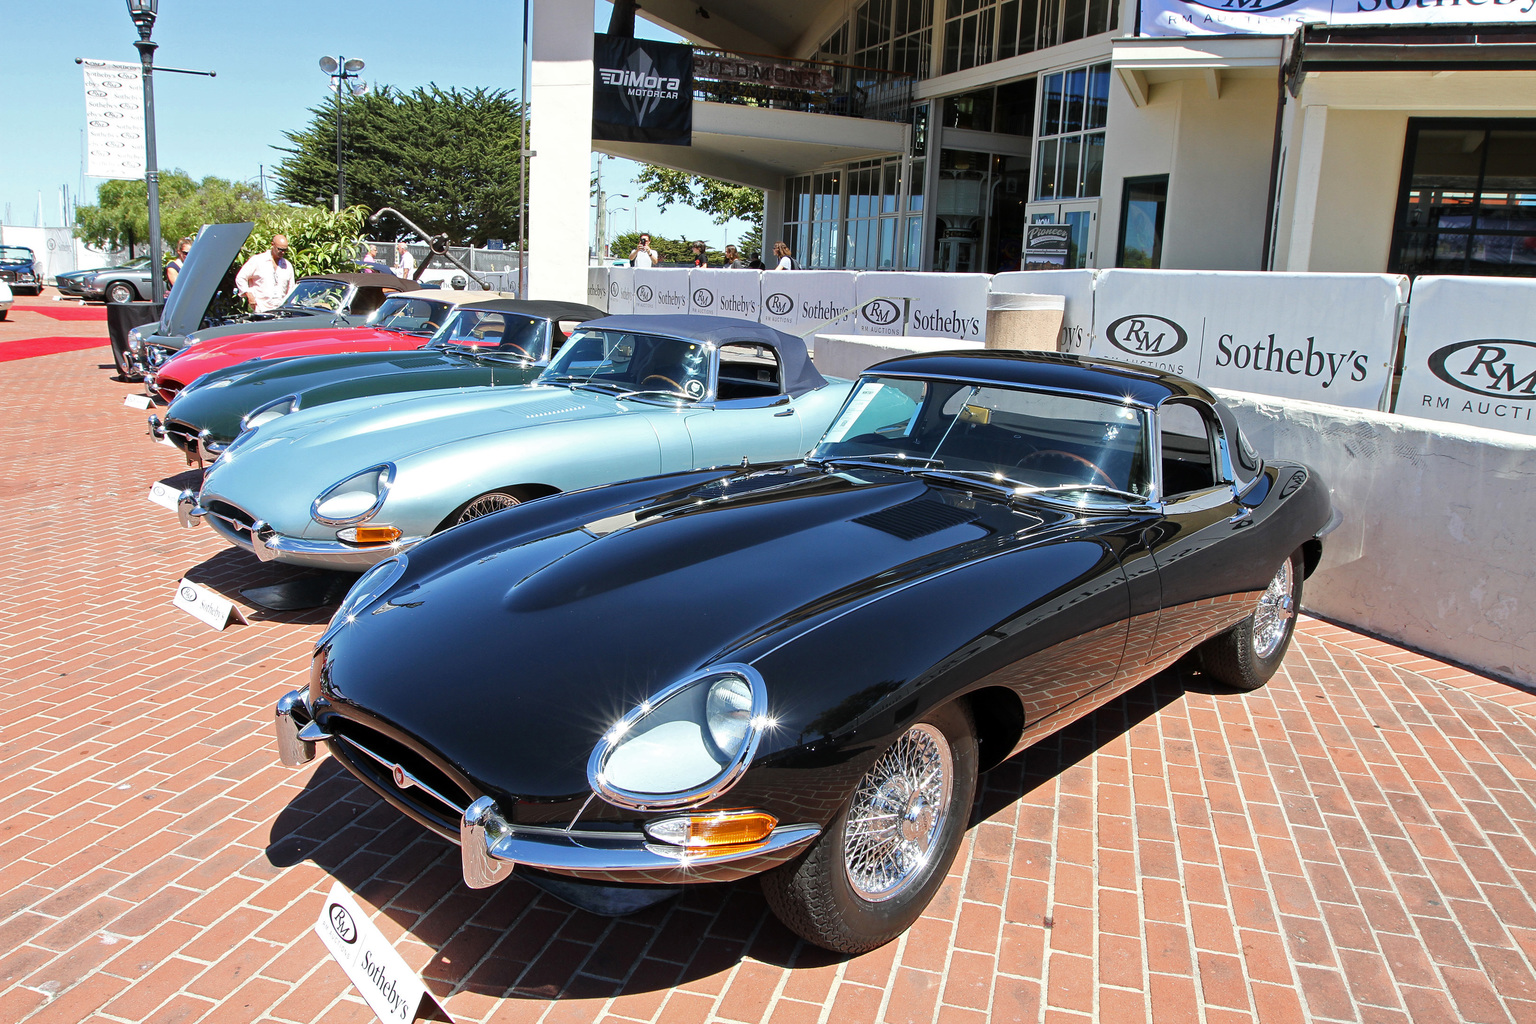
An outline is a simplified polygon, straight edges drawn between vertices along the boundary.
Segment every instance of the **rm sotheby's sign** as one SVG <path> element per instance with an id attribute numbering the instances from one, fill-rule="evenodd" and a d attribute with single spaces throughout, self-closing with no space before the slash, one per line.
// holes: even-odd
<path id="1" fill-rule="evenodd" d="M 1536 24 L 1536 0 L 1143 0 L 1141 7 L 1141 35 L 1157 36 L 1248 33 L 1274 35 L 1289 34 L 1302 24 L 1314 24 L 1389 27 L 1431 24 Z"/>
<path id="2" fill-rule="evenodd" d="M 1536 282 L 1527 279 L 1423 276 L 1414 281 L 1404 365 L 1395 411 L 1401 414 L 1536 435 Z"/>
<path id="3" fill-rule="evenodd" d="M 1100 271 L 1095 287 L 1092 356 L 1139 363 L 1193 379 L 1207 386 L 1363 409 L 1377 409 L 1387 387 L 1401 310 L 1407 294 L 1407 279 L 1396 275 L 1117 270 Z"/>
<path id="4" fill-rule="evenodd" d="M 412 1022 L 419 1016 L 423 999 L 431 999 L 418 975 L 414 973 L 340 883 L 335 881 L 313 929 L 381 1021 Z"/>

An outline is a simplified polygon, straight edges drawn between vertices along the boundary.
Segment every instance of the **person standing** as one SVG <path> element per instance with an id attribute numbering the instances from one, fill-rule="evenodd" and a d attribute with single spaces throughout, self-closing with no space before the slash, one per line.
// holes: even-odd
<path id="1" fill-rule="evenodd" d="M 397 241 L 396 248 L 395 275 L 403 279 L 411 279 L 415 272 L 417 265 L 409 250 L 407 243 L 403 241 Z"/>
<path id="2" fill-rule="evenodd" d="M 369 242 L 366 247 L 366 254 L 360 262 L 365 272 L 389 272 L 389 265 L 379 258 L 377 245 Z"/>
<path id="3" fill-rule="evenodd" d="M 707 267 L 707 258 L 705 252 L 705 244 L 701 241 L 697 241 L 692 244 L 692 265 L 696 268 L 702 268 Z"/>
<path id="4" fill-rule="evenodd" d="M 272 237 L 270 248 L 249 258 L 236 275 L 236 290 L 251 306 L 254 311 L 260 313 L 276 309 L 293 289 L 295 281 L 292 265 L 288 260 L 289 244 L 285 236 L 279 234 Z"/>
<path id="5" fill-rule="evenodd" d="M 744 269 L 749 265 L 742 259 L 736 246 L 727 244 L 724 250 L 724 265 L 726 269 Z"/>
<path id="6" fill-rule="evenodd" d="M 659 255 L 651 246 L 651 239 L 649 234 L 641 234 L 638 245 L 632 251 L 629 258 L 630 265 L 636 268 L 651 268 L 659 261 Z"/>
<path id="7" fill-rule="evenodd" d="M 173 287 L 185 262 L 191 246 L 192 238 L 184 237 L 178 241 L 176 255 L 166 264 L 165 273 L 168 291 Z"/>
<path id="8" fill-rule="evenodd" d="M 775 241 L 773 248 L 773 253 L 776 258 L 775 270 L 784 270 L 795 269 L 790 248 L 784 241 Z"/>

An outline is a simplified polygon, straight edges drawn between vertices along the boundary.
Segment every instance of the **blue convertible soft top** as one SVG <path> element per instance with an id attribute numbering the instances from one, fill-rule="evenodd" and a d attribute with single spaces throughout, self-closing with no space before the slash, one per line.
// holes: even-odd
<path id="1" fill-rule="evenodd" d="M 804 340 L 756 322 L 728 317 L 697 315 L 617 315 L 590 321 L 581 326 L 585 328 L 613 330 L 660 335 L 710 344 L 751 343 L 773 347 L 779 354 L 787 393 L 796 397 L 825 385 L 827 381 L 812 364 Z"/>

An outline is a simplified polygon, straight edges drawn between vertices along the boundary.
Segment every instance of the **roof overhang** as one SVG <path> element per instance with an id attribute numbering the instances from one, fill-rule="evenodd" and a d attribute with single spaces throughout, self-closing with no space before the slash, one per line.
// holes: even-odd
<path id="1" fill-rule="evenodd" d="M 1223 36 L 1141 37 L 1118 39 L 1113 42 L 1111 63 L 1137 107 L 1145 106 L 1149 102 L 1152 88 L 1155 84 L 1186 80 L 1203 82 L 1212 99 L 1220 99 L 1223 80 L 1236 77 L 1261 77 L 1274 79 L 1283 60 L 1288 36 L 1227 35 Z"/>

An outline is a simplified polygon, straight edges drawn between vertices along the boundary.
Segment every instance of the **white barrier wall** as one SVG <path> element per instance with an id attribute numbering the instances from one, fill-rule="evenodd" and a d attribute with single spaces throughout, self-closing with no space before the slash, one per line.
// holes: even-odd
<path id="1" fill-rule="evenodd" d="M 1072 270 L 1006 272 L 992 276 L 990 291 L 1000 293 L 1053 294 L 1065 297 L 1060 351 L 1087 356 L 1094 325 L 1094 288 L 1098 270 Z"/>
<path id="2" fill-rule="evenodd" d="M 985 337 L 987 298 L 991 277 L 980 274 L 907 273 L 859 273 L 855 280 L 855 297 L 861 307 L 854 319 L 857 334 L 869 336 L 918 335 L 981 342 Z"/>
<path id="3" fill-rule="evenodd" d="M 689 269 L 674 269 L 636 268 L 632 270 L 634 276 L 633 313 L 654 315 L 685 314 L 689 311 Z"/>
<path id="4" fill-rule="evenodd" d="M 693 269 L 689 277 L 689 313 L 733 317 L 753 321 L 759 320 L 762 294 L 761 275 L 753 271 L 716 269 Z"/>
<path id="5" fill-rule="evenodd" d="M 1407 279 L 1398 275 L 1117 270 L 1100 271 L 1094 286 L 1094 330 L 1089 354 L 1128 361 L 1183 375 L 1204 385 L 1363 409 L 1378 409 L 1386 396 L 1403 308 L 1407 300 Z"/>
<path id="6" fill-rule="evenodd" d="M 634 278 L 635 270 L 631 268 L 607 268 L 609 300 L 607 310 L 611 315 L 634 314 Z"/>
<path id="7" fill-rule="evenodd" d="M 760 321 L 786 333 L 802 336 L 813 330 L 846 330 L 852 332 L 850 317 L 854 302 L 856 273 L 844 271 L 765 271 L 760 274 L 762 302 Z"/>
<path id="8" fill-rule="evenodd" d="M 606 311 L 611 312 L 610 305 L 608 268 L 602 267 L 589 267 L 588 272 L 587 297 L 587 304 Z"/>
<path id="9" fill-rule="evenodd" d="M 1305 584 L 1304 606 L 1317 613 L 1501 677 L 1536 685 L 1536 592 L 1531 585 L 1531 567 L 1536 564 L 1536 518 L 1528 514 L 1529 497 L 1536 482 L 1536 440 L 1498 431 L 1448 425 L 1404 416 L 1230 392 L 1222 393 L 1260 453 L 1303 461 L 1321 474 L 1345 520 L 1326 541 L 1322 568 Z"/>
<path id="10" fill-rule="evenodd" d="M 1536 280 L 1425 276 L 1413 284 L 1402 379 L 1395 408 L 1402 414 L 1536 436 L 1536 307 Z"/>

